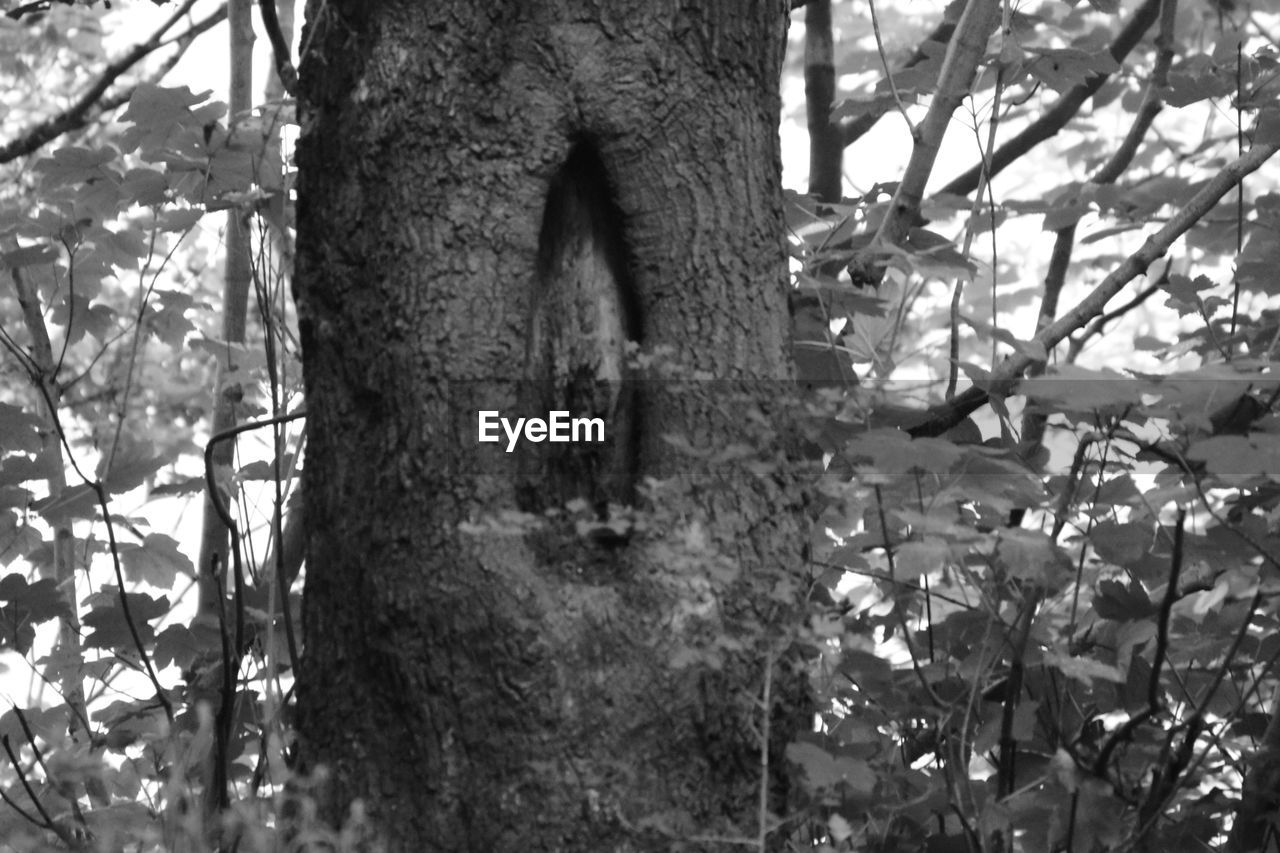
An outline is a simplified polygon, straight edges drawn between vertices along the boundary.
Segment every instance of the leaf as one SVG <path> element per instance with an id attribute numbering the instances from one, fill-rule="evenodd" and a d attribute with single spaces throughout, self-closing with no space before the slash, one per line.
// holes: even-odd
<path id="1" fill-rule="evenodd" d="M 834 756 L 815 744 L 804 741 L 789 743 L 785 753 L 788 760 L 800 766 L 810 786 L 815 789 L 834 788 L 838 786 L 847 787 L 853 795 L 870 796 L 876 786 L 876 775 L 865 760 L 844 756 Z"/>
<path id="2" fill-rule="evenodd" d="M 158 206 L 165 202 L 168 188 L 168 183 L 164 174 L 160 170 L 149 168 L 135 168 L 127 171 L 120 186 L 122 201 L 126 204 L 137 204 L 149 207 Z"/>
<path id="3" fill-rule="evenodd" d="M 185 670 L 196 660 L 207 658 L 214 653 L 220 652 L 220 635 L 215 625 L 195 623 L 190 627 L 182 625 L 169 625 L 157 635 L 153 659 L 155 665 L 162 668 L 173 665 Z"/>
<path id="4" fill-rule="evenodd" d="M 946 473 L 959 461 L 964 451 L 949 441 L 929 438 L 914 439 L 907 433 L 897 429 L 875 429 L 866 431 L 849 441 L 844 449 L 847 458 L 866 461 L 866 469 L 887 476 L 898 476 L 914 472 L 935 473 Z"/>
<path id="5" fill-rule="evenodd" d="M 1019 392 L 1035 399 L 1036 405 L 1067 412 L 1129 409 L 1139 400 L 1135 393 L 1137 383 L 1132 379 L 1109 369 L 1093 370 L 1067 364 L 1056 368 L 1051 374 L 1024 380 L 1018 386 Z"/>
<path id="6" fill-rule="evenodd" d="M 951 559 L 950 547 L 944 540 L 930 538 L 922 541 L 913 541 L 905 543 L 897 548 L 894 555 L 895 579 L 902 580 L 914 580 L 928 573 L 942 569 Z"/>
<path id="7" fill-rule="evenodd" d="M 1219 610 L 1221 605 L 1225 602 L 1230 591 L 1230 586 L 1225 576 L 1219 578 L 1211 589 L 1196 591 L 1177 602 L 1175 612 L 1182 613 L 1197 622 L 1201 622 L 1205 616 L 1211 612 Z"/>
<path id="8" fill-rule="evenodd" d="M 1046 231 L 1056 231 L 1076 224 L 1082 217 L 1095 209 L 1092 203 L 1093 185 L 1070 184 L 1064 191 L 1057 194 L 1046 211 L 1042 227 Z"/>
<path id="9" fill-rule="evenodd" d="M 121 801 L 85 812 L 83 818 L 87 828 L 95 838 L 130 839 L 142 838 L 161 834 L 156 811 L 142 802 Z"/>
<path id="10" fill-rule="evenodd" d="M 52 578 L 46 578 L 30 583 L 20 574 L 9 574 L 0 579 L 0 619 L 0 645 L 8 646 L 23 654 L 28 652 L 34 639 L 34 627 L 57 618 L 69 618 L 71 614 L 69 605 Z"/>
<path id="11" fill-rule="evenodd" d="M 156 289 L 155 298 L 148 306 L 144 319 L 148 330 L 158 338 L 176 349 L 182 345 L 188 333 L 195 331 L 195 325 L 186 317 L 186 313 L 196 307 L 194 298 L 189 294 L 178 291 Z"/>
<path id="12" fill-rule="evenodd" d="M 889 689 L 893 681 L 892 669 L 888 661 L 870 652 L 857 649 L 846 649 L 842 656 L 840 670 L 845 677 L 861 691 L 874 695 Z"/>
<path id="13" fill-rule="evenodd" d="M 143 736 L 163 736 L 167 731 L 165 716 L 155 699 L 144 700 L 118 700 L 104 707 L 95 708 L 91 713 L 91 719 L 102 724 L 102 728 L 107 731 L 107 746 L 120 752 Z"/>
<path id="14" fill-rule="evenodd" d="M 1201 54 L 1190 58 L 1171 69 L 1167 76 L 1169 87 L 1163 94 L 1166 102 L 1171 107 L 1180 108 L 1202 100 L 1223 97 L 1234 91 L 1235 86 L 1232 75 L 1219 67 L 1212 57 Z"/>
<path id="15" fill-rule="evenodd" d="M 17 269 L 52 262 L 58 258 L 58 252 L 50 245 L 42 244 L 17 248 L 11 251 L 0 253 L 0 267 L 8 269 Z"/>
<path id="16" fill-rule="evenodd" d="M 1118 476 L 1105 480 L 1097 490 L 1095 501 L 1096 505 L 1111 507 L 1118 506 L 1141 506 L 1145 497 L 1138 489 L 1129 473 L 1123 473 Z"/>
<path id="17" fill-rule="evenodd" d="M 1060 93 L 1065 93 L 1076 86 L 1084 84 L 1091 76 L 1111 74 L 1119 70 L 1120 66 L 1106 49 L 1091 53 L 1075 48 L 1048 48 L 1028 47 L 1027 53 L 1035 57 L 1027 62 L 1026 68 L 1033 76 Z"/>
<path id="18" fill-rule="evenodd" d="M 965 455 L 957 470 L 962 472 L 949 482 L 946 493 L 958 501 L 979 505 L 982 509 L 1006 515 L 1011 508 L 1037 506 L 1045 497 L 1043 484 L 1022 462 L 1005 457 L 1005 452 L 978 445 L 964 447 Z"/>
<path id="19" fill-rule="evenodd" d="M 163 455 L 151 453 L 150 448 L 138 443 L 123 445 L 112 458 L 110 470 L 104 472 L 99 466 L 98 475 L 107 491 L 114 494 L 123 494 L 140 486 L 152 475 L 171 461 Z M 107 458 L 104 454 L 102 464 L 106 464 Z"/>
<path id="20" fill-rule="evenodd" d="M 43 538 L 35 526 L 27 522 L 24 512 L 22 516 L 12 508 L 5 508 L 0 514 L 0 566 L 6 566 L 16 560 L 24 557 L 42 544 Z M 0 490 L 0 499 L 5 496 Z"/>
<path id="21" fill-rule="evenodd" d="M 1046 533 L 1036 530 L 1014 528 L 1002 531 L 998 543 L 998 554 L 1011 576 L 1043 584 L 1050 584 L 1071 571 L 1070 561 Z"/>
<path id="22" fill-rule="evenodd" d="M 81 786 L 91 780 L 100 780 L 105 766 L 100 752 L 91 750 L 88 744 L 75 744 L 50 753 L 44 763 L 51 782 L 57 787 L 70 786 Z"/>
<path id="23" fill-rule="evenodd" d="M 1238 258 L 1236 279 L 1243 288 L 1270 295 L 1280 292 L 1280 285 L 1276 271 L 1280 266 L 1280 237 L 1274 227 L 1259 227 L 1250 231 L 1247 241 Z M 1259 206 L 1263 206 L 1260 199 Z"/>
<path id="24" fill-rule="evenodd" d="M 833 317 L 860 315 L 886 316 L 887 301 L 871 292 L 825 277 L 801 272 L 796 274 L 797 287 L 793 292 L 793 318 L 803 311 L 811 312 L 809 317 L 826 324 Z"/>
<path id="25" fill-rule="evenodd" d="M 161 212 L 156 221 L 157 229 L 166 232 L 185 232 L 193 227 L 203 217 L 204 212 L 201 208 L 169 208 Z"/>
<path id="26" fill-rule="evenodd" d="M 1202 293 L 1217 286 L 1212 280 L 1203 275 L 1199 275 L 1193 280 L 1184 275 L 1174 273 L 1170 275 L 1160 288 L 1170 295 L 1165 304 L 1176 309 L 1180 317 L 1199 313 L 1203 305 Z"/>
<path id="27" fill-rule="evenodd" d="M 36 737 L 48 743 L 61 743 L 67 732 L 68 708 L 61 704 L 54 707 L 43 709 L 37 707 L 22 709 L 20 713 Z M 6 738 L 15 743 L 25 743 L 26 736 L 19 717 L 19 710 L 15 705 L 0 715 L 0 738 Z"/>
<path id="28" fill-rule="evenodd" d="M 1189 459 L 1204 461 L 1208 471 L 1228 481 L 1249 481 L 1261 475 L 1280 482 L 1280 434 L 1259 432 L 1254 432 L 1247 435 L 1225 435 L 1213 436 L 1193 443 L 1188 449 L 1186 454 Z"/>
<path id="29" fill-rule="evenodd" d="M 130 629 L 131 623 L 144 647 L 154 642 L 154 629 L 149 623 L 166 615 L 170 609 L 167 597 L 153 597 L 144 593 L 126 593 L 129 615 L 127 620 L 120 595 L 113 587 L 106 587 L 103 591 L 92 595 L 87 600 L 91 609 L 83 618 L 83 625 L 94 630 L 85 637 L 85 646 L 105 649 L 132 655 L 139 653 Z"/>
<path id="30" fill-rule="evenodd" d="M 1146 554 L 1152 542 L 1153 532 L 1151 526 L 1137 523 L 1120 523 L 1106 521 L 1098 523 L 1089 534 L 1089 539 L 1095 550 L 1102 559 L 1117 566 L 1123 566 L 1140 559 Z"/>
<path id="31" fill-rule="evenodd" d="M 1082 682 L 1087 686 L 1092 687 L 1094 678 L 1117 683 L 1123 683 L 1125 679 L 1121 672 L 1115 667 L 1087 657 L 1072 657 L 1056 651 L 1050 650 L 1045 652 L 1044 659 L 1046 664 L 1053 667 L 1069 677 Z"/>
<path id="32" fill-rule="evenodd" d="M 37 480 L 47 480 L 57 476 L 61 468 L 62 461 L 57 445 L 51 445 L 32 458 L 22 455 L 10 455 L 0 466 L 0 485 L 15 485 Z"/>
<path id="33" fill-rule="evenodd" d="M 185 129 L 201 128 L 218 120 L 225 112 L 225 106 L 219 103 L 206 103 L 212 90 L 196 94 L 188 87 L 163 87 L 147 82 L 141 82 L 137 86 L 126 110 L 120 117 L 120 121 L 131 124 L 121 138 L 121 144 L 126 152 L 142 147 L 144 159 L 157 160 L 175 132 Z"/>
<path id="34" fill-rule="evenodd" d="M 976 273 L 976 267 L 971 259 L 962 254 L 952 241 L 942 235 L 924 228 L 912 228 L 903 246 L 907 253 L 908 266 L 911 271 L 925 277 L 972 279 Z"/>
<path id="35" fill-rule="evenodd" d="M 0 448 L 10 452 L 15 450 L 34 453 L 40 450 L 44 444 L 40 432 L 43 426 L 40 418 L 16 406 L 0 402 Z"/>
<path id="36" fill-rule="evenodd" d="M 97 181 L 114 176 L 114 183 L 119 183 L 119 176 L 114 171 L 102 168 L 117 159 L 118 153 L 109 147 L 94 149 L 78 146 L 65 146 L 54 151 L 50 156 L 38 160 L 32 168 L 43 176 L 47 188 L 63 185 Z"/>
<path id="37" fill-rule="evenodd" d="M 140 545 L 124 543 L 117 547 L 121 563 L 128 579 L 137 582 L 144 582 L 163 589 L 171 589 L 179 572 L 191 577 L 195 574 L 193 562 L 179 550 L 177 541 L 165 534 L 149 534 Z"/>
<path id="38" fill-rule="evenodd" d="M 1270 105 L 1262 108 L 1259 113 L 1253 136 L 1253 144 L 1280 145 L 1280 106 Z"/>
<path id="39" fill-rule="evenodd" d="M 1156 608 L 1140 583 L 1134 580 L 1127 585 L 1115 579 L 1107 579 L 1099 582 L 1098 589 L 1093 600 L 1094 609 L 1100 617 L 1117 621 L 1142 620 L 1155 613 Z"/>

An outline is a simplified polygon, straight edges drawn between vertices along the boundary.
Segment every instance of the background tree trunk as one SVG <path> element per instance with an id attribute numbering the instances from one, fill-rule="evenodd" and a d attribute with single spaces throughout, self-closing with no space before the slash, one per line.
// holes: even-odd
<path id="1" fill-rule="evenodd" d="M 770 424 L 789 376 L 777 119 L 786 0 L 731 0 L 669 5 L 512 2 L 311 3 L 302 69 L 297 295 L 308 398 L 307 521 L 310 529 L 299 711 L 304 765 L 330 768 L 322 809 L 337 820 L 360 797 L 377 833 L 395 850 L 669 850 L 675 839 L 760 836 L 761 803 L 781 815 L 787 784 L 780 749 L 811 720 L 801 671 L 786 639 L 796 620 L 803 491 Z M 560 401 L 579 367 L 611 388 L 633 373 L 615 349 L 619 334 L 671 352 L 682 367 L 732 382 L 647 383 L 623 418 L 600 493 L 601 468 L 573 475 L 561 493 L 541 489 L 556 463 L 476 449 L 476 409 L 515 409 L 522 379 L 544 380 Z M 648 528 L 607 549 L 564 524 L 500 531 L 491 522 L 501 510 L 551 510 L 561 498 L 624 499 L 646 474 L 670 478 L 665 492 L 651 498 Z M 679 457 L 662 436 L 673 432 L 712 452 L 750 441 L 760 451 L 744 462 Z M 759 709 L 767 676 L 772 684 L 769 727 Z"/>
<path id="2" fill-rule="evenodd" d="M 835 98 L 834 42 L 831 15 L 831 0 L 813 0 L 805 5 L 805 91 L 807 124 L 809 135 L 809 193 L 822 201 L 834 203 L 841 201 L 843 185 L 843 150 L 845 145 L 839 126 L 832 122 L 831 113 Z"/>

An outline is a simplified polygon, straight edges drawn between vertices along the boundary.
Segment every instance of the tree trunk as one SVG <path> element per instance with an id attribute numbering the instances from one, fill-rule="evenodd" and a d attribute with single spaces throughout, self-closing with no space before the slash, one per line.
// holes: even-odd
<path id="1" fill-rule="evenodd" d="M 339 821 L 358 798 L 374 834 L 392 850 L 565 851 L 724 849 L 713 837 L 759 840 L 786 805 L 782 747 L 811 720 L 801 663 L 790 649 L 798 613 L 803 488 L 787 460 L 787 430 L 774 426 L 789 377 L 776 93 L 786 27 L 786 0 L 720 0 L 686 4 L 541 2 L 341 3 L 311 3 L 301 71 L 304 133 L 299 145 L 298 303 L 309 414 L 305 485 L 309 534 L 299 712 L 303 766 L 329 768 L 319 794 L 323 815 Z M 557 408 L 606 416 L 607 449 L 509 453 L 475 442 L 479 408 L 526 416 Z M 667 355 L 671 370 L 728 381 L 645 382 L 624 341 Z M 714 453 L 679 456 L 667 433 Z M 642 505 L 641 524 L 628 528 L 619 503 Z M 752 443 L 752 454 L 719 452 Z"/>
<path id="2" fill-rule="evenodd" d="M 226 372 L 236 371 L 234 351 L 229 347 L 246 341 L 248 299 L 252 277 L 252 264 L 249 225 L 245 210 L 233 205 L 227 212 L 221 337 L 227 348 L 227 371 L 221 368 L 216 372 L 211 433 L 215 436 L 238 425 L 243 388 L 225 381 Z M 211 840 L 218 836 L 217 815 L 229 805 L 228 780 L 229 750 L 234 709 L 227 704 L 233 691 L 222 689 L 224 660 L 203 661 L 208 676 L 195 682 L 198 701 L 208 701 L 216 710 L 216 746 L 207 753 L 202 770 L 203 790 L 203 817 Z M 235 494 L 205 496 L 197 573 L 197 618 L 215 625 L 222 624 L 221 615 L 234 579 L 230 532 L 214 507 L 215 499 L 234 507 Z M 253 7 L 251 0 L 230 0 L 228 7 L 229 35 L 229 133 L 236 134 L 237 124 L 246 118 L 252 105 L 252 48 L 254 39 L 251 18 Z M 235 441 L 221 441 L 212 452 L 213 469 L 224 476 L 235 466 Z"/>
<path id="3" fill-rule="evenodd" d="M 831 0 L 813 0 L 805 6 L 805 88 L 807 123 L 809 138 L 809 193 L 824 202 L 835 203 L 841 200 L 843 192 L 843 155 L 844 143 L 840 129 L 831 119 L 835 96 L 834 41 L 831 14 Z"/>

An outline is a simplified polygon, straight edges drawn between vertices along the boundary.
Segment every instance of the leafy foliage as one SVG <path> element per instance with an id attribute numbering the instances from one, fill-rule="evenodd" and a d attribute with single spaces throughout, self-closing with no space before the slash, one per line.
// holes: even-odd
<path id="1" fill-rule="evenodd" d="M 983 196 L 959 206 L 944 196 L 921 209 L 931 234 L 962 234 L 919 253 L 907 242 L 884 253 L 875 238 L 898 187 L 878 183 L 833 206 L 795 196 L 790 216 L 806 300 L 796 317 L 798 364 L 811 385 L 845 388 L 828 405 L 821 449 L 828 462 L 813 560 L 825 608 L 814 623 L 827 708 L 820 730 L 792 750 L 814 808 L 807 837 L 827 850 L 1246 850 L 1266 843 L 1275 800 L 1250 793 L 1275 747 L 1269 705 L 1274 692 L 1277 490 L 1274 274 L 1249 259 L 1275 253 L 1274 182 L 1250 177 L 1238 203 L 1195 203 L 1234 150 L 1266 145 L 1267 113 L 1275 108 L 1274 49 L 1231 18 L 1182 7 L 1147 37 L 1153 65 L 1119 56 L 1093 27 L 1117 13 L 1048 3 L 992 37 L 993 63 L 979 75 L 974 110 L 989 169 L 1003 169 L 999 139 L 982 125 L 1034 123 L 1059 110 L 1074 89 L 1104 79 L 1090 111 L 1071 114 L 1054 177 L 1063 184 L 1027 200 L 1022 176 L 983 174 Z M 1133 276 L 1138 294 L 1108 315 L 1097 296 L 1140 246 L 1126 235 L 1196 210 L 1166 258 Z M 1185 139 L 1172 124 L 1150 124 L 1161 107 L 1185 128 L 1197 105 L 1228 102 L 1241 131 Z M 1051 256 L 1013 248 L 1019 223 L 1039 219 L 1055 246 Z M 909 117 L 932 79 L 915 66 L 894 78 Z M 877 290 L 858 289 L 857 258 L 878 250 L 888 271 Z M 890 68 L 902 60 L 863 37 L 847 41 Z M 1131 130 L 1132 145 L 1088 129 L 1110 122 Z M 1025 146 L 1015 154 L 1042 169 L 1049 156 Z M 957 370 L 977 387 L 957 395 Z M 1219 42 L 1202 54 L 1195 38 Z"/>
<path id="2" fill-rule="evenodd" d="M 285 408 L 298 390 L 296 351 L 283 307 L 280 249 L 289 239 L 284 220 L 260 215 L 267 207 L 279 212 L 284 171 L 278 139 L 289 111 L 268 105 L 228 125 L 225 106 L 186 87 L 135 82 L 113 124 L 91 129 L 9 168 L 14 180 L 0 199 L 3 337 L 7 358 L 0 421 L 0 558 L 8 572 L 0 581 L 1 644 L 50 688 L 0 715 L 5 747 L 0 772 L 7 849 L 44 849 L 49 842 L 75 849 L 202 847 L 224 829 L 261 848 L 271 845 L 270 815 L 283 785 L 289 737 L 282 700 L 293 670 L 281 636 L 297 594 L 282 602 L 273 567 L 260 552 L 228 586 L 223 620 L 192 619 L 189 602 L 196 570 L 189 532 L 176 522 L 206 487 L 198 451 L 215 386 L 238 400 L 241 418 Z M 217 339 L 216 222 L 209 214 L 220 209 L 256 222 L 264 245 L 257 257 L 258 353 L 250 359 Z M 280 428 L 266 452 L 247 442 L 241 480 L 269 481 L 269 492 L 242 491 L 244 520 L 243 552 L 278 551 L 279 516 L 292 481 L 290 436 Z M 52 8 L 39 49 L 17 52 L 29 100 L 11 114 L 41 128 L 38 67 L 55 68 L 79 47 L 75 28 L 98 20 L 96 12 Z M 215 810 L 209 767 L 222 764 L 237 792 L 235 808 Z M 40 22 L 5 23 L 5 38 L 21 38 Z M 234 711 L 224 724 L 215 707 Z"/>
<path id="3" fill-rule="evenodd" d="M 1280 444 L 1276 366 L 1280 196 L 1270 175 L 1254 172 L 1237 197 L 1210 191 L 1221 176 L 1244 180 L 1247 153 L 1280 144 L 1275 13 L 1238 4 L 1185 6 L 1148 29 L 1160 4 L 1054 3 L 1007 9 L 985 50 L 965 114 L 986 163 L 918 204 L 901 240 L 881 240 L 906 178 L 859 154 L 855 187 L 838 203 L 791 195 L 788 215 L 794 255 L 793 340 L 801 386 L 815 391 L 811 455 L 823 462 L 807 578 L 814 610 L 795 635 L 821 699 L 821 725 L 784 751 L 804 798 L 798 815 L 772 816 L 774 835 L 803 850 L 1246 850 L 1266 843 L 1277 805 L 1266 782 L 1280 734 L 1274 713 Z M 289 173 L 277 141 L 290 107 L 273 102 L 241 117 L 186 87 L 139 79 L 110 122 L 9 157 L 0 202 L 0 326 L 5 353 L 0 411 L 0 647 L 49 688 L 0 713 L 0 835 L 12 849 L 197 849 L 223 829 L 249 850 L 280 847 L 278 808 L 289 766 L 295 592 L 284 566 L 281 522 L 301 452 L 285 421 L 301 393 L 284 290 L 290 253 Z M 838 67 L 848 90 L 829 116 L 855 147 L 877 119 L 917 121 L 937 93 L 950 35 L 925 41 L 913 6 L 885 3 L 877 23 L 863 4 L 841 4 Z M 46 78 L 79 90 L 106 56 L 95 11 L 62 5 L 0 27 L 0 67 L 14 140 L 53 117 L 38 92 Z M 193 618 L 182 608 L 199 559 L 173 521 L 208 484 L 235 498 L 238 562 L 218 591 L 222 619 Z M 693 518 L 664 513 L 657 497 L 641 533 L 670 543 L 670 596 L 693 614 L 741 583 Z M 219 340 L 216 211 L 226 211 L 254 225 L 257 326 L 253 345 Z M 230 395 L 241 418 L 267 417 L 270 439 L 243 442 L 235 469 L 203 470 L 213 394 Z M 713 642 L 688 654 L 775 657 L 736 610 Z M 751 580 L 764 601 L 788 602 L 800 578 L 785 569 Z M 750 464 L 775 489 L 778 459 L 733 447 L 711 464 Z M 333 834 L 312 822 L 303 797 L 292 831 L 348 846 L 358 827 Z M 972 143 L 954 126 L 946 143 L 957 162 Z M 1143 243 L 1156 228 L 1177 225 L 1167 244 Z M 657 489 L 692 500 L 679 476 Z M 1106 311 L 1122 287 L 1135 292 Z"/>

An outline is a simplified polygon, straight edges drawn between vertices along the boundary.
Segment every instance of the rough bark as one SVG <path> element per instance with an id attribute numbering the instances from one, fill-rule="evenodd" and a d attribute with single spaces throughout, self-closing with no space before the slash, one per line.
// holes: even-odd
<path id="1" fill-rule="evenodd" d="M 297 296 L 309 411 L 305 488 L 309 531 L 299 725 L 304 766 L 330 768 L 319 802 L 332 820 L 360 798 L 374 833 L 392 850 L 563 851 L 723 849 L 701 836 L 757 836 L 764 673 L 773 677 L 768 808 L 782 815 L 786 783 L 780 748 L 811 718 L 785 636 L 796 604 L 768 599 L 799 561 L 800 490 L 790 469 L 675 456 L 666 432 L 716 450 L 757 438 L 748 411 L 770 412 L 788 375 L 776 84 L 784 42 L 786 0 L 658 4 L 542 2 L 311 3 L 301 67 L 304 134 L 300 142 Z M 668 477 L 667 497 L 649 495 L 649 527 L 606 547 L 567 524 L 500 530 L 492 522 L 502 511 L 552 509 L 565 494 L 539 491 L 549 468 L 474 446 L 477 408 L 514 409 L 524 397 L 520 380 L 541 380 L 562 403 L 582 370 L 593 392 L 633 375 L 616 353 L 619 334 L 674 352 L 674 362 L 728 382 L 647 383 L 630 406 L 626 462 L 605 461 L 611 479 L 587 498 L 623 499 L 646 474 Z M 601 486 L 591 471 L 569 478 L 568 488 Z"/>

